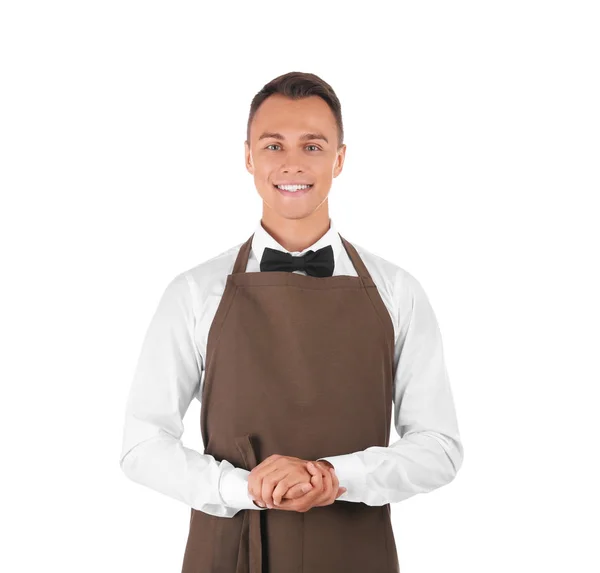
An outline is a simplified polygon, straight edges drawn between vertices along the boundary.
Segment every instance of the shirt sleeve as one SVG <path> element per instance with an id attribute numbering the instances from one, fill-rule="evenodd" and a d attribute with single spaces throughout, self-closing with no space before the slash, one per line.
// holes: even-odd
<path id="1" fill-rule="evenodd" d="M 462 465 L 464 450 L 460 438 L 454 402 L 445 362 L 441 335 L 437 319 L 428 298 L 421 285 L 411 274 L 401 269 L 395 282 L 395 294 L 399 316 L 399 326 L 395 341 L 394 374 L 394 420 L 399 439 L 387 447 L 373 446 L 361 451 L 321 458 L 330 461 L 334 466 L 340 487 L 346 487 L 347 491 L 336 499 L 375 505 L 381 505 L 402 501 L 416 494 L 429 492 L 452 481 Z"/>
<path id="2" fill-rule="evenodd" d="M 200 383 L 204 364 L 194 341 L 195 320 L 190 287 L 186 273 L 181 273 L 167 285 L 147 329 L 127 399 L 120 462 L 121 470 L 132 480 L 180 501 L 193 508 L 215 516 L 232 517 L 242 509 L 264 510 L 254 504 L 248 493 L 248 470 L 236 468 L 226 460 L 219 462 L 211 455 L 203 454 L 182 444 L 181 437 L 184 431 L 183 418 L 191 402 L 196 396 L 199 400 Z"/>

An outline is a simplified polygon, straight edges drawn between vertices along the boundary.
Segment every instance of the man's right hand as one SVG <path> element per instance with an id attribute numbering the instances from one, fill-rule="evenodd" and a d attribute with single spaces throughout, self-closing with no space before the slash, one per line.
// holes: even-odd
<path id="1" fill-rule="evenodd" d="M 282 498 L 282 499 L 289 500 L 297 499 L 301 497 L 313 489 L 312 483 L 308 482 L 306 483 L 300 483 L 293 486 L 289 488 Z M 259 507 L 264 507 L 264 503 L 260 502 L 260 506 L 254 499 L 253 503 Z"/>
<path id="2" fill-rule="evenodd" d="M 280 508 L 285 510 L 286 506 L 280 507 L 286 501 L 291 501 L 299 499 L 311 492 L 315 495 L 323 499 L 324 503 L 316 505 L 328 505 L 348 490 L 343 487 L 339 488 L 339 482 L 335 473 L 329 470 L 334 467 L 329 463 L 325 461 L 308 461 L 306 464 L 306 473 L 308 477 L 308 481 L 299 483 L 289 488 L 285 494 L 281 497 L 281 504 L 272 506 L 275 509 Z M 263 508 L 265 507 L 261 500 L 252 500 L 256 506 Z M 333 494 L 333 486 L 337 492 L 333 499 L 329 499 Z M 328 492 L 327 499 L 322 496 L 326 490 Z M 319 491 L 317 492 L 313 491 L 316 487 Z M 309 468 L 309 464 L 312 464 L 312 469 Z M 288 503 L 286 507 L 290 507 Z"/>
<path id="3" fill-rule="evenodd" d="M 313 489 L 313 484 L 312 486 L 311 479 L 312 475 L 305 466 L 305 480 L 290 487 L 287 491 L 281 498 L 287 500 L 292 500 L 297 499 L 301 497 Z M 264 503 L 260 500 L 253 500 L 254 504 L 260 507 L 265 507 Z"/>

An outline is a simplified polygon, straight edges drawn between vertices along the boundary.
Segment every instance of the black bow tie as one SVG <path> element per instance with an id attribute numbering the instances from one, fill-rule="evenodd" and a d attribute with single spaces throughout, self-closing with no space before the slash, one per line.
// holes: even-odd
<path id="1" fill-rule="evenodd" d="M 306 272 L 309 276 L 325 277 L 332 276 L 334 267 L 334 259 L 332 246 L 329 245 L 315 251 L 309 250 L 304 255 L 294 256 L 289 253 L 267 247 L 264 248 L 260 266 L 260 271 L 288 271 L 301 270 Z"/>

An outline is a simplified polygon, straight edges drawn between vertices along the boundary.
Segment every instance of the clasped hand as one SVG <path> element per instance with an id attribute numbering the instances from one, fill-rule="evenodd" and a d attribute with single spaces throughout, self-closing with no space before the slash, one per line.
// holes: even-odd
<path id="1" fill-rule="evenodd" d="M 339 482 L 332 465 L 325 461 L 313 461 L 287 456 L 275 454 L 268 457 L 251 471 L 249 476 L 248 489 L 249 494 L 256 504 L 275 509 L 300 512 L 305 512 L 313 507 L 330 505 L 347 490 L 343 487 L 339 488 Z"/>

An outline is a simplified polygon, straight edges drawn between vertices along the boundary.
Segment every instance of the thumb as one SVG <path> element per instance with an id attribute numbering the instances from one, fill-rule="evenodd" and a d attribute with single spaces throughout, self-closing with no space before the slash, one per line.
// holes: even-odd
<path id="1" fill-rule="evenodd" d="M 320 471 L 319 467 L 314 463 L 312 461 L 308 461 L 307 464 L 307 468 L 309 472 L 313 475 L 317 475 L 321 472 Z"/>
<path id="2" fill-rule="evenodd" d="M 296 499 L 304 495 L 313 488 L 310 483 L 300 483 L 291 487 L 286 493 L 284 497 L 286 499 Z"/>

